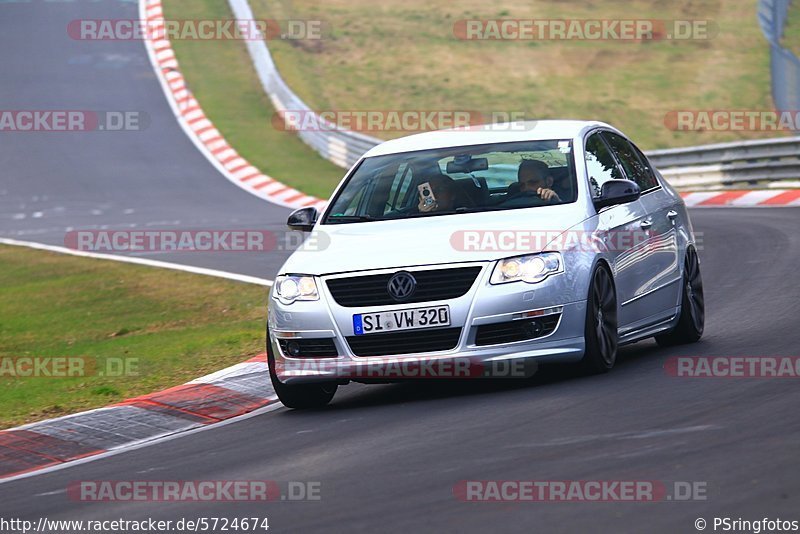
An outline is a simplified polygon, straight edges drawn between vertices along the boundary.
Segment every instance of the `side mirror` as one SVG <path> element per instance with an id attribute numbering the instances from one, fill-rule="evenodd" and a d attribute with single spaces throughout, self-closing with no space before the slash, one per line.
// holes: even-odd
<path id="1" fill-rule="evenodd" d="M 600 196 L 593 201 L 597 211 L 604 207 L 632 202 L 638 199 L 642 193 L 637 183 L 629 180 L 619 179 L 614 179 L 603 183 Z"/>
<path id="2" fill-rule="evenodd" d="M 313 207 L 304 207 L 306 208 L 301 208 L 294 211 L 289 215 L 287 222 L 288 227 L 293 230 L 298 230 L 306 232 L 310 232 L 317 221 L 318 215 L 317 209 Z"/>

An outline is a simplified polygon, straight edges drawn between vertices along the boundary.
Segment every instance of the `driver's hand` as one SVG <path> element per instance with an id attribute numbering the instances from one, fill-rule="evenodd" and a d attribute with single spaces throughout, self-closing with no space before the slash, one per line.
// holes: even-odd
<path id="1" fill-rule="evenodd" d="M 541 188 L 541 187 L 537 189 L 537 193 L 543 201 L 561 201 L 560 197 L 557 194 L 554 190 L 546 188 Z"/>

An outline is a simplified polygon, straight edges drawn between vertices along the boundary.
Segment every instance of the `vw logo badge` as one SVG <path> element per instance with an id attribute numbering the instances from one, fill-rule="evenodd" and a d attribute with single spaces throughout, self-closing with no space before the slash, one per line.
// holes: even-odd
<path id="1" fill-rule="evenodd" d="M 410 273 L 402 271 L 393 275 L 389 280 L 387 287 L 387 291 L 392 298 L 397 301 L 403 301 L 408 299 L 414 292 L 416 288 L 416 280 Z"/>

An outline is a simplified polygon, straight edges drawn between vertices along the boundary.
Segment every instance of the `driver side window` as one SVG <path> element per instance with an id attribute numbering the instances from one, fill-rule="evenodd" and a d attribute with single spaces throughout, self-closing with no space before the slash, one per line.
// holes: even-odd
<path id="1" fill-rule="evenodd" d="M 599 133 L 594 133 L 587 139 L 585 147 L 585 158 L 587 174 L 593 199 L 600 196 L 602 185 L 609 180 L 622 178 L 618 167 L 614 158 L 610 152 L 606 144 Z"/>

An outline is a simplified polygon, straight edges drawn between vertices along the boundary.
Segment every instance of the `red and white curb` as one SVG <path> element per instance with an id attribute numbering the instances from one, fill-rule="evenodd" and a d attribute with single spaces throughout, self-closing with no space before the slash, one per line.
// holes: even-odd
<path id="1" fill-rule="evenodd" d="M 245 362 L 170 389 L 134 398 L 103 408 L 26 425 L 0 432 L 0 482 L 75 461 L 126 449 L 242 416 L 265 407 L 279 404 L 270 383 L 265 353 Z"/>
<path id="2" fill-rule="evenodd" d="M 166 38 L 152 39 L 148 37 L 145 41 L 148 54 L 164 91 L 176 117 L 190 138 L 201 151 L 224 176 L 237 185 L 256 196 L 285 207 L 294 208 L 314 206 L 321 210 L 327 202 L 294 189 L 264 174 L 242 157 L 227 142 L 207 117 L 187 86 L 170 43 Z M 147 22 L 147 27 L 153 29 L 156 35 L 164 35 L 164 17 L 160 0 L 139 0 L 140 17 Z"/>
<path id="3" fill-rule="evenodd" d="M 800 206 L 800 189 L 771 189 L 767 190 L 744 190 L 722 191 L 690 192 L 684 192 L 680 193 L 687 207 L 771 207 Z"/>

